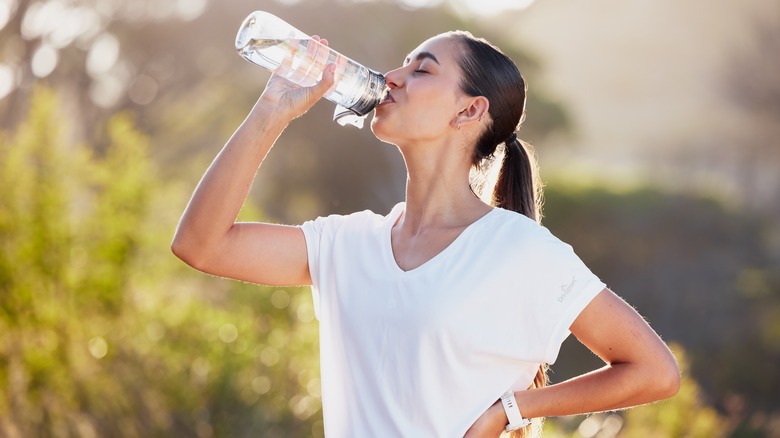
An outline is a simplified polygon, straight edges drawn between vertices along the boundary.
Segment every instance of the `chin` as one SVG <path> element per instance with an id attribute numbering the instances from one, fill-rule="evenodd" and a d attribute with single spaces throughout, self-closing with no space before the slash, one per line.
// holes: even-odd
<path id="1" fill-rule="evenodd" d="M 388 125 L 387 120 L 374 114 L 370 124 L 370 128 L 375 137 L 381 141 L 386 143 L 395 144 L 393 137 L 388 129 Z"/>

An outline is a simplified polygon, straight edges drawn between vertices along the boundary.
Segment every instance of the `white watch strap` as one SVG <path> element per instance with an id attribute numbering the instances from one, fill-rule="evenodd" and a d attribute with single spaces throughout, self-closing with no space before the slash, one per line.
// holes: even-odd
<path id="1" fill-rule="evenodd" d="M 510 390 L 505 393 L 501 396 L 501 401 L 508 419 L 508 424 L 505 429 L 508 432 L 525 427 L 531 424 L 531 421 L 523 418 L 517 404 L 514 396 L 514 392 Z"/>

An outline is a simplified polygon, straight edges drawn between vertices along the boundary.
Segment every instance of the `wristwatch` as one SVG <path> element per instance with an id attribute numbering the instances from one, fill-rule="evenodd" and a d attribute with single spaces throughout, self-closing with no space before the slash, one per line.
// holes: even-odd
<path id="1" fill-rule="evenodd" d="M 503 407 L 508 419 L 508 424 L 505 429 L 506 432 L 510 432 L 527 426 L 531 424 L 531 420 L 523 418 L 515 400 L 514 392 L 510 390 L 505 393 L 501 396 L 501 400 Z"/>

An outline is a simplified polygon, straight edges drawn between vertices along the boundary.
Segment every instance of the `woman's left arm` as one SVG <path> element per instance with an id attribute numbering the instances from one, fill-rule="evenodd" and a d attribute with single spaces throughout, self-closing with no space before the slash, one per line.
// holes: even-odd
<path id="1" fill-rule="evenodd" d="M 641 316 L 623 300 L 608 289 L 604 289 L 587 305 L 570 327 L 571 333 L 606 363 L 605 367 L 560 383 L 541 388 L 515 392 L 517 404 L 524 418 L 561 416 L 613 410 L 645 404 L 673 396 L 678 390 L 680 383 L 679 369 L 676 360 L 667 346 Z M 492 406 L 481 418 L 483 424 L 489 423 L 492 429 L 507 422 L 500 400 Z"/>
<path id="2" fill-rule="evenodd" d="M 608 289 L 604 289 L 588 304 L 571 325 L 570 331 L 582 343 L 605 362 L 606 366 L 600 369 L 545 388 L 516 392 L 516 398 L 521 412 L 529 418 L 577 414 L 626 408 L 656 401 L 673 396 L 678 390 L 680 383 L 679 369 L 676 360 L 667 346 L 641 316 L 623 300 Z"/>

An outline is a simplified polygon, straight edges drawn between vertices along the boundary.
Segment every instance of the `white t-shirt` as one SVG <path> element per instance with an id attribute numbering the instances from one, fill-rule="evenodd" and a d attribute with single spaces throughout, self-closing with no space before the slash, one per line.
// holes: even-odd
<path id="1" fill-rule="evenodd" d="M 568 245 L 555 238 L 548 230 L 521 214 L 496 208 L 466 228 L 447 248 L 418 268 L 405 272 L 397 265 L 391 249 L 391 228 L 406 206 L 401 202 L 385 217 L 366 210 L 346 216 L 332 215 L 302 224 L 307 247 L 315 311 L 319 321 L 324 428 L 326 436 L 335 438 L 384 436 L 423 437 L 462 437 L 475 420 L 508 389 L 522 390 L 530 386 L 541 362 L 553 363 L 575 317 L 605 286 L 579 259 Z"/>

